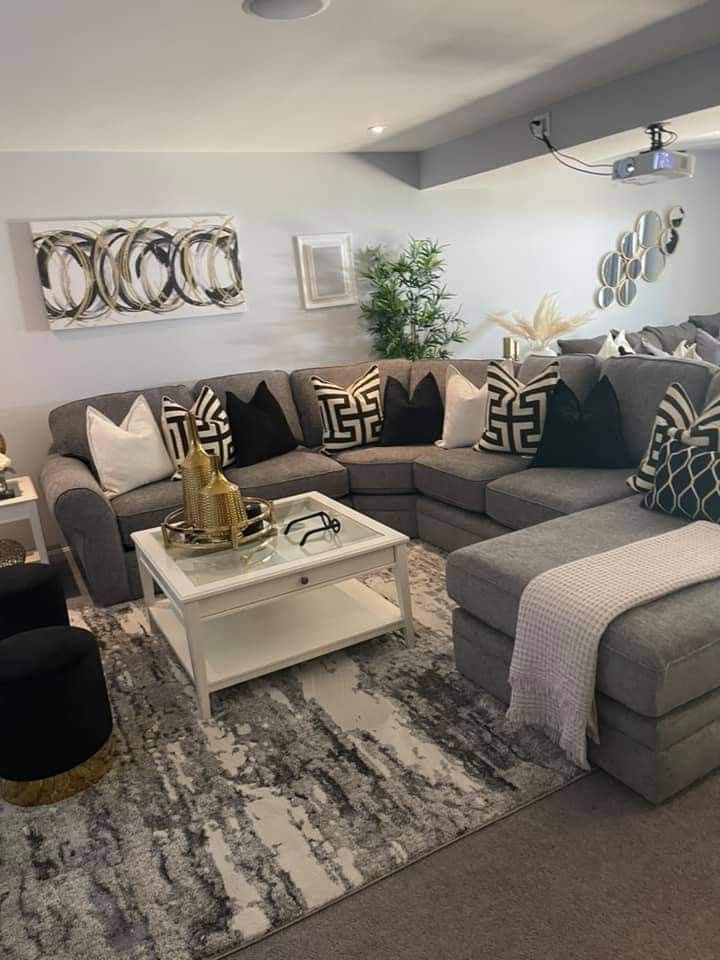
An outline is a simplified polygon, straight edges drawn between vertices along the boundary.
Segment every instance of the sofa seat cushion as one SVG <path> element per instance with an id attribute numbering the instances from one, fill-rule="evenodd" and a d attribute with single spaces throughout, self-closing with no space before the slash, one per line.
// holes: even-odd
<path id="1" fill-rule="evenodd" d="M 512 529 L 518 529 L 633 495 L 625 480 L 632 471 L 627 468 L 619 469 L 553 468 L 532 468 L 520 474 L 503 477 L 490 483 L 486 491 L 486 511 L 490 517 Z"/>
<path id="2" fill-rule="evenodd" d="M 389 494 L 414 493 L 413 464 L 417 457 L 430 449 L 429 444 L 401 446 L 371 446 L 343 451 L 337 455 L 336 460 L 348 470 L 350 490 L 354 493 L 378 493 Z"/>
<path id="3" fill-rule="evenodd" d="M 110 503 L 117 517 L 122 541 L 126 549 L 134 549 L 131 534 L 142 530 L 159 526 L 170 512 L 182 506 L 182 487 L 180 482 L 169 479 L 140 487 L 114 498 Z"/>
<path id="4" fill-rule="evenodd" d="M 606 631 L 599 648 L 597 686 L 601 692 L 644 716 L 658 717 L 720 686 L 720 583 L 713 581 L 692 586 L 617 616 Z M 520 599 L 525 586 L 538 574 L 571 561 L 682 527 L 685 520 L 641 509 L 639 497 L 633 497 L 577 513 L 458 550 L 449 557 L 447 571 L 448 592 L 467 612 L 510 637 L 514 637 Z"/>
<path id="5" fill-rule="evenodd" d="M 486 513 L 486 488 L 489 483 L 503 476 L 526 470 L 531 461 L 513 454 L 491 453 L 470 448 L 444 449 L 432 446 L 416 458 L 413 467 L 413 476 L 416 489 L 427 496 L 466 510 L 478 513 Z"/>
<path id="6" fill-rule="evenodd" d="M 318 491 L 332 497 L 341 497 L 348 493 L 348 479 L 345 467 L 324 455 L 301 448 L 256 464 L 240 468 L 227 468 L 223 473 L 247 495 L 275 499 L 312 491 Z M 118 518 L 123 543 L 128 550 L 133 547 L 131 533 L 159 525 L 170 511 L 182 505 L 181 483 L 168 480 L 142 487 L 113 499 L 112 505 Z"/>

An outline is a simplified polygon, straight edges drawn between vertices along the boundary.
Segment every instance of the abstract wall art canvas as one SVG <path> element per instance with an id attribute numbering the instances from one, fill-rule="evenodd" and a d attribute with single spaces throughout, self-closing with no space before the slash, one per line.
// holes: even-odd
<path id="1" fill-rule="evenodd" d="M 65 330 L 154 320 L 238 312 L 245 309 L 245 297 L 237 234 L 233 216 L 204 215 L 195 217 L 182 217 L 34 222 L 30 224 L 44 302 L 51 330 Z"/>

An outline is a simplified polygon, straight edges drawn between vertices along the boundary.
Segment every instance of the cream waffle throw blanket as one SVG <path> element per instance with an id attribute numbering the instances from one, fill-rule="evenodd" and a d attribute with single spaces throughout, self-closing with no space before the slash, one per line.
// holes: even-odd
<path id="1" fill-rule="evenodd" d="M 599 743 L 594 699 L 598 646 L 608 624 L 623 612 L 696 583 L 720 577 L 720 525 L 699 520 L 682 528 L 550 569 L 531 580 L 522 594 L 510 673 L 511 701 L 507 717 L 510 722 L 532 724 L 543 728 L 575 764 L 588 770 L 586 734 Z"/>

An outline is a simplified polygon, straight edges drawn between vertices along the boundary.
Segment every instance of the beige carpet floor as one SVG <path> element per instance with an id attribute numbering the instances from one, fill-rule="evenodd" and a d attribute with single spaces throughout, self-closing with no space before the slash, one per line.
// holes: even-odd
<path id="1" fill-rule="evenodd" d="M 231 956 L 243 960 L 493 960 L 718 960 L 720 956 L 720 775 L 713 775 L 662 807 L 654 808 L 602 773 L 596 773 L 259 943 Z"/>

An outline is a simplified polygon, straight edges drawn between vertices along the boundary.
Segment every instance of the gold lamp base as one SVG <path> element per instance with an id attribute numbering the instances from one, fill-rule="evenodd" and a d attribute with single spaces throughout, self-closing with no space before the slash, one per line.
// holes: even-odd
<path id="1" fill-rule="evenodd" d="M 113 739 L 111 735 L 102 747 L 86 761 L 70 770 L 47 778 L 31 781 L 13 781 L 0 778 L 0 797 L 15 806 L 31 807 L 56 803 L 80 793 L 99 782 L 112 767 L 113 753 Z"/>

